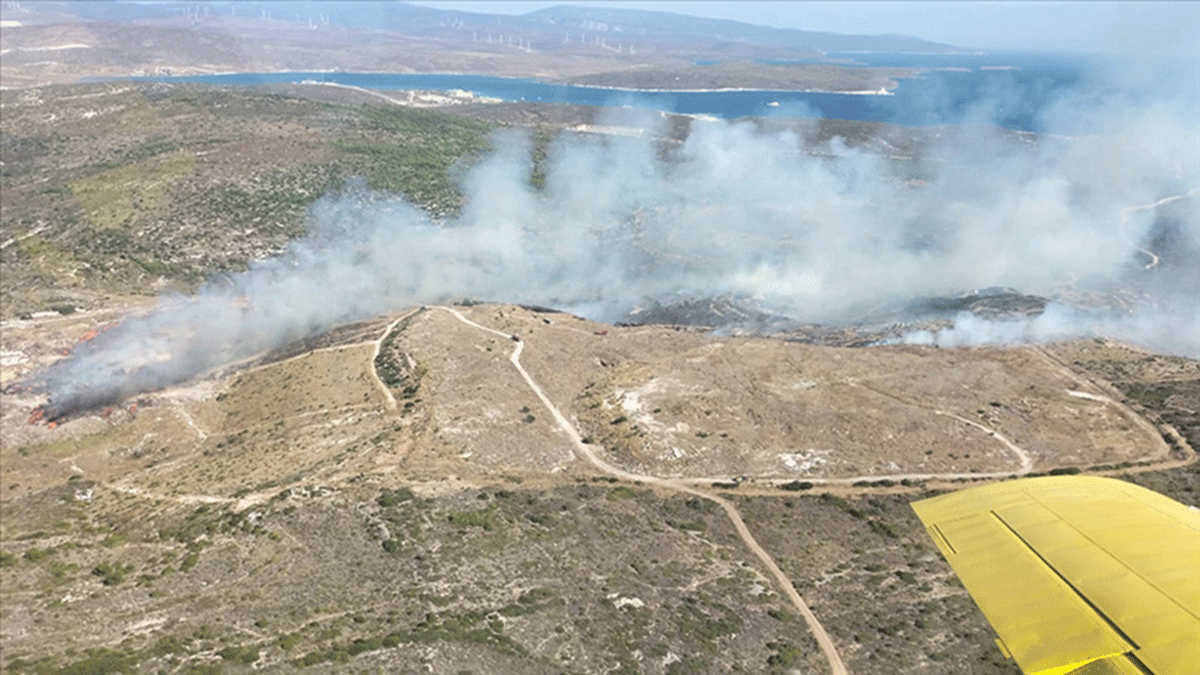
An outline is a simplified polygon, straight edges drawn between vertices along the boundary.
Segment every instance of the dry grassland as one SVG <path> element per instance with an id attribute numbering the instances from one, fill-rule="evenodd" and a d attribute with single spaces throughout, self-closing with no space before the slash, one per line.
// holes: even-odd
<path id="1" fill-rule="evenodd" d="M 509 362 L 515 341 L 468 326 L 446 311 L 419 310 L 354 324 L 172 388 L 139 396 L 137 410 L 85 413 L 52 429 L 25 423 L 35 397 L 5 395 L 0 502 L 4 512 L 0 572 L 5 669 L 11 672 L 123 671 L 214 672 L 375 672 L 592 673 L 821 672 L 827 667 L 811 636 L 714 502 L 601 475 L 583 459 Z M 1001 436 L 1028 455 L 1034 471 L 1179 460 L 1188 450 L 1158 432 L 1192 395 L 1180 388 L 1154 411 L 1152 398 L 1128 399 L 1100 371 L 1125 372 L 1142 385 L 1185 387 L 1195 380 L 1195 362 L 1136 353 L 1120 345 L 1080 342 L 1035 349 L 831 348 L 751 338 L 723 338 L 667 327 L 610 327 L 565 314 L 501 305 L 457 307 L 471 320 L 523 340 L 522 365 L 606 460 L 630 472 L 716 483 L 814 609 L 853 673 L 1015 673 L 991 643 L 990 630 L 932 546 L 906 504 L 929 488 L 981 475 L 1019 473 L 1020 458 Z M 5 382 L 43 363 L 109 315 L 83 312 L 4 324 Z M 1183 499 L 1199 484 L 1192 465 L 1134 478 Z M 867 488 L 862 478 L 915 477 Z"/>

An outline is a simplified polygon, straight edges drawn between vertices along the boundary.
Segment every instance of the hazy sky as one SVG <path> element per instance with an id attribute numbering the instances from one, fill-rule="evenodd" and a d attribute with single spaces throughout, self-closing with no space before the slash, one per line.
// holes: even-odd
<path id="1" fill-rule="evenodd" d="M 903 34 L 964 47 L 991 49 L 1108 52 L 1146 51 L 1187 55 L 1200 58 L 1200 2 L 1083 2 L 1034 2 L 906 1 L 844 2 L 682 1 L 668 2 L 630 1 L 513 1 L 485 2 L 425 0 L 414 3 L 475 12 L 519 14 L 545 7 L 568 4 L 646 9 L 780 27 L 854 34 Z"/>

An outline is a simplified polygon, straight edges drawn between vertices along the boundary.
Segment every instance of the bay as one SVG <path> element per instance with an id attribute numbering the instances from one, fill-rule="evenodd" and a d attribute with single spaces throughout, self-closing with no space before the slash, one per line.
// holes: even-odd
<path id="1" fill-rule="evenodd" d="M 975 122 L 1028 131 L 1042 131 L 1042 113 L 1064 97 L 1072 95 L 1087 82 L 1085 61 L 1065 57 L 1032 55 L 984 55 L 852 54 L 829 55 L 854 61 L 851 66 L 901 66 L 927 69 L 915 77 L 902 79 L 890 95 L 761 90 L 694 91 L 648 91 L 553 84 L 527 79 L 455 74 L 415 74 L 344 72 L 298 72 L 242 73 L 144 78 L 140 79 L 238 85 L 316 81 L 372 89 L 465 90 L 479 96 L 515 101 L 602 106 L 626 106 L 672 113 L 731 119 L 753 116 L 823 118 L 884 122 L 920 126 Z"/>

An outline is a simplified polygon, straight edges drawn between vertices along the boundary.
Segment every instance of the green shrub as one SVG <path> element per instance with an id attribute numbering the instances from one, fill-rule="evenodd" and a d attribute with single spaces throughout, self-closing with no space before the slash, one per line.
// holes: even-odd
<path id="1" fill-rule="evenodd" d="M 126 575 L 134 569 L 132 565 L 123 565 L 119 563 L 110 563 L 106 562 L 98 565 L 92 569 L 91 574 L 95 576 L 101 577 L 102 584 L 109 586 L 119 585 L 125 579 Z"/>
<path id="2" fill-rule="evenodd" d="M 407 501 L 413 499 L 413 494 L 409 488 L 399 488 L 394 490 L 382 489 L 376 501 L 381 507 L 390 508 Z"/>
<path id="3" fill-rule="evenodd" d="M 464 527 L 471 526 L 480 527 L 488 532 L 495 528 L 495 517 L 492 508 L 468 512 L 453 513 L 448 515 L 448 521 L 455 525 Z"/>
<path id="4" fill-rule="evenodd" d="M 886 538 L 897 538 L 898 535 L 890 525 L 877 519 L 869 519 L 868 524 L 872 531 Z"/>
<path id="5" fill-rule="evenodd" d="M 232 646 L 220 650 L 216 653 L 224 660 L 245 664 L 251 664 L 259 659 L 259 648 L 256 646 Z"/>
<path id="6" fill-rule="evenodd" d="M 31 548 L 24 552 L 22 557 L 26 560 L 32 562 L 37 562 L 47 557 L 53 553 L 53 549 L 41 549 L 34 547 L 36 548 Z"/>
<path id="7" fill-rule="evenodd" d="M 773 641 L 766 644 L 767 648 L 773 652 L 767 659 L 767 665 L 777 668 L 790 668 L 796 665 L 800 659 L 801 653 L 798 647 L 789 643 L 780 641 Z"/>
<path id="8" fill-rule="evenodd" d="M 296 633 L 291 633 L 287 634 L 281 635 L 276 639 L 275 643 L 282 651 L 290 651 L 300 640 L 300 635 Z"/>
<path id="9" fill-rule="evenodd" d="M 199 551 L 192 551 L 186 555 L 180 565 L 179 569 L 181 572 L 185 572 L 195 567 L 198 562 L 200 556 Z"/>
<path id="10" fill-rule="evenodd" d="M 135 673 L 136 660 L 135 656 L 123 652 L 105 649 L 89 650 L 87 658 L 67 665 L 57 671 L 61 675 L 111 675 L 115 673 Z"/>

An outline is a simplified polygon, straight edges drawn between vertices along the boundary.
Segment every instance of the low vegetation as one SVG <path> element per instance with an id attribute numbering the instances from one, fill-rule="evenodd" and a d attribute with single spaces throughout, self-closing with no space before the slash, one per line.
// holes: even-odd
<path id="1" fill-rule="evenodd" d="M 457 213 L 461 200 L 456 178 L 489 147 L 490 124 L 437 112 L 392 106 L 330 104 L 261 90 L 178 84 L 129 85 L 116 88 L 98 83 L 42 89 L 39 106 L 23 106 L 20 92 L 3 91 L 5 146 L 3 182 L 7 243 L 0 254 L 6 273 L 0 281 L 0 301 L 7 316 L 90 307 L 102 293 L 155 292 L 164 285 L 187 290 L 206 280 L 245 268 L 250 261 L 275 253 L 306 231 L 308 206 L 323 195 L 338 191 L 353 177 L 363 177 L 371 187 L 400 194 L 438 219 Z"/>
<path id="2" fill-rule="evenodd" d="M 145 428 L 97 419 L 91 435 L 2 446 L 6 482 L 0 577 L 5 673 L 415 672 L 638 673 L 820 672 L 824 660 L 802 622 L 713 502 L 581 472 L 579 463 L 551 472 L 488 469 L 480 455 L 498 451 L 493 437 L 472 437 L 465 406 L 439 417 L 430 398 L 443 376 L 410 333 L 418 313 L 385 335 L 376 358 L 346 376 L 328 345 L 368 355 L 387 322 L 365 322 L 273 352 L 255 366 L 309 353 L 292 369 L 245 369 L 211 400 L 165 402 Z M 44 94 L 72 124 L 54 124 L 5 90 L 5 244 L 0 288 L 5 316 L 55 311 L 63 323 L 108 293 L 192 287 L 270 254 L 304 231 L 308 204 L 360 175 L 374 188 L 400 192 L 439 219 L 455 214 L 461 201 L 456 178 L 488 148 L 489 124 L 427 111 L 318 103 L 292 96 L 196 86 L 132 85 L 124 90 L 84 85 Z M 914 518 L 907 502 L 930 493 L 923 482 L 879 478 L 836 489 L 774 470 L 781 491 L 743 479 L 732 403 L 694 395 L 633 413 L 605 393 L 647 371 L 635 346 L 621 344 L 574 391 L 567 376 L 547 393 L 568 402 L 590 445 L 618 463 L 658 462 L 648 450 L 654 428 L 686 422 L 677 443 L 693 457 L 729 457 L 731 471 L 700 472 L 737 505 L 748 525 L 815 609 L 855 673 L 1014 673 L 987 625 Z M 1112 382 L 1138 412 L 1157 425 L 1177 459 L 1200 440 L 1200 377 L 1194 362 L 1132 353 L 1117 359 L 1099 347 L 1057 357 L 1074 369 Z M 508 391 L 489 425 L 515 429 L 501 460 L 514 466 L 545 449 L 548 419 Z M 1179 499 L 1200 490 L 1196 464 L 1181 469 L 1136 473 L 1128 478 Z M 399 417 L 378 411 L 371 368 L 404 406 Z M 534 373 L 563 367 L 541 342 L 524 357 Z M 1122 456 L 1099 466 L 1047 468 L 1047 474 L 1143 467 Z M 479 364 L 504 363 L 494 343 L 478 342 Z M 977 415 L 1000 415 L 1008 404 L 987 393 Z M 534 136 L 534 161 L 543 161 L 550 134 Z M 927 170 L 909 163 L 895 168 L 901 178 Z M 729 377 L 711 389 L 731 392 L 740 383 Z M 535 166 L 530 182 L 541 187 L 545 171 Z M 190 410 L 199 433 L 179 421 Z"/>
<path id="3" fill-rule="evenodd" d="M 385 385 L 399 394 L 406 402 L 406 408 L 412 407 L 408 402 L 415 398 L 420 388 L 421 381 L 426 372 L 426 368 L 417 363 L 411 355 L 402 351 L 397 341 L 416 315 L 415 314 L 402 320 L 385 338 L 374 361 L 376 373 Z"/>

